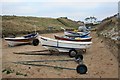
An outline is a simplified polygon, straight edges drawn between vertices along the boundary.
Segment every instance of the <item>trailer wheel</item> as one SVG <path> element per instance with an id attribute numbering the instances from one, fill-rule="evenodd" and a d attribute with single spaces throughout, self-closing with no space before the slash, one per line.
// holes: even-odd
<path id="1" fill-rule="evenodd" d="M 86 53 L 86 49 L 83 49 L 83 52 Z"/>
<path id="2" fill-rule="evenodd" d="M 36 46 L 39 44 L 39 40 L 38 39 L 34 39 L 32 42 L 33 45 Z"/>
<path id="3" fill-rule="evenodd" d="M 69 51 L 69 55 L 71 58 L 76 56 L 77 55 L 77 51 L 73 49 Z"/>
<path id="4" fill-rule="evenodd" d="M 75 56 L 75 61 L 78 63 L 83 60 L 83 55 L 79 54 Z"/>
<path id="5" fill-rule="evenodd" d="M 86 74 L 87 70 L 87 66 L 83 64 L 79 64 L 81 65 L 78 65 L 76 69 L 77 73 L 84 74 Z"/>

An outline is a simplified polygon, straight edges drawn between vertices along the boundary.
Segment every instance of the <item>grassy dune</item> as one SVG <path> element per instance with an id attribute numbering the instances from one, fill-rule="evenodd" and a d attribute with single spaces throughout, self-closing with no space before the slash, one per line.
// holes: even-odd
<path id="1" fill-rule="evenodd" d="M 118 29 L 120 25 L 118 23 L 120 22 L 116 15 L 113 16 L 109 17 L 103 20 L 101 24 L 97 26 L 97 34 L 103 36 L 105 38 L 112 39 L 110 40 L 115 40 L 116 43 L 118 37 L 118 33 L 119 29 Z"/>
<path id="2" fill-rule="evenodd" d="M 61 29 L 60 27 L 68 28 L 73 29 L 78 27 L 80 25 L 76 24 L 78 23 L 69 19 L 57 18 L 58 19 L 52 18 L 45 18 L 35 17 L 31 17 L 15 16 L 2 16 L 2 32 L 4 36 L 8 36 L 10 34 L 24 34 L 34 32 L 35 27 L 34 29 L 35 26 L 36 28 L 36 30 L 40 33 L 44 33 L 51 32 L 60 31 Z M 49 31 L 48 28 L 49 26 L 53 27 L 52 31 Z"/>
<path id="3" fill-rule="evenodd" d="M 64 25 L 71 28 L 77 28 L 79 27 L 79 24 L 76 22 L 66 18 L 58 18 L 56 19 Z M 73 27 L 73 26 L 74 26 L 75 27 Z"/>
<path id="4" fill-rule="evenodd" d="M 114 28 L 117 29 L 117 25 L 116 27 L 117 23 L 117 17 L 113 17 L 109 19 L 104 21 L 103 19 L 103 22 L 99 25 L 98 26 L 98 32 L 104 31 L 107 30 L 108 31 Z"/>

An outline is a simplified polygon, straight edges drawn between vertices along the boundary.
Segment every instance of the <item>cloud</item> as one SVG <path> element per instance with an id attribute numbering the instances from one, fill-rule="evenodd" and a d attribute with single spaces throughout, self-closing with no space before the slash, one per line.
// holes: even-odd
<path id="1" fill-rule="evenodd" d="M 2 13 L 5 14 L 12 14 L 16 15 L 14 14 L 19 15 L 27 15 L 28 13 L 28 15 L 37 13 L 38 9 L 35 8 L 31 3 L 19 2 L 6 2 L 8 3 L 3 3 L 2 9 Z"/>
<path id="2" fill-rule="evenodd" d="M 32 8 L 34 7 L 26 6 L 21 6 L 20 8 L 19 6 L 17 10 L 19 11 L 15 11 L 20 13 L 18 14 L 34 14 L 38 12 L 38 9 Z M 31 6 L 32 6 L 32 5 L 31 4 Z"/>
<path id="3" fill-rule="evenodd" d="M 0 2 L 21 2 L 23 0 L 1 0 Z"/>
<path id="4" fill-rule="evenodd" d="M 91 16 L 95 16 L 99 18 L 99 19 L 103 19 L 103 18 L 108 16 L 111 15 L 115 15 L 113 14 L 117 13 L 117 2 L 4 2 L 2 8 L 2 14 L 5 15 L 17 15 L 30 16 L 49 17 L 58 17 L 65 16 L 72 19 L 77 20 L 84 20 L 84 18 Z M 73 0 L 69 0 L 71 1 Z"/>
<path id="5" fill-rule="evenodd" d="M 1 2 L 119 2 L 119 0 L 1 0 Z"/>

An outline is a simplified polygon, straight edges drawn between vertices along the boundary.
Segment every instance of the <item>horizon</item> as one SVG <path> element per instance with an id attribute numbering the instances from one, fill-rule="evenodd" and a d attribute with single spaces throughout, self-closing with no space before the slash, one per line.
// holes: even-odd
<path id="1" fill-rule="evenodd" d="M 84 19 L 88 17 L 93 16 L 97 18 L 97 21 L 100 21 L 106 18 L 114 15 L 118 13 L 118 2 L 93 2 L 95 1 L 91 2 L 81 2 L 77 1 L 69 2 L 71 1 L 66 2 L 62 1 L 64 2 L 57 2 L 53 0 L 53 3 L 52 1 L 50 2 L 41 2 L 43 1 L 39 2 L 28 2 L 30 1 L 22 2 L 22 1 L 20 2 L 18 0 L 14 0 L 13 2 L 9 2 L 9 1 L 2 2 L 2 14 L 0 14 L 1 15 L 7 15 L 24 16 L 37 17 L 52 18 L 67 17 L 69 19 L 71 19 L 75 21 L 82 21 L 86 22 L 85 21 Z M 17 1 L 19 2 L 15 2 Z"/>

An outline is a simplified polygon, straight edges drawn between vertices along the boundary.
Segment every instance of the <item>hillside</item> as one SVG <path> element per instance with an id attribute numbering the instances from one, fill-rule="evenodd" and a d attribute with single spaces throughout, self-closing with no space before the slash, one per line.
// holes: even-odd
<path id="1" fill-rule="evenodd" d="M 109 17 L 103 20 L 101 24 L 97 26 L 97 31 L 99 35 L 103 35 L 104 37 L 109 38 L 113 40 L 118 40 L 118 28 L 119 24 L 118 26 L 118 20 L 117 15 L 115 15 L 110 17 Z"/>
<path id="2" fill-rule="evenodd" d="M 24 34 L 32 32 L 34 32 L 35 28 L 33 27 L 36 27 L 37 32 L 42 33 L 53 32 L 57 31 L 61 31 L 61 28 L 59 27 L 62 27 L 70 29 L 78 28 L 79 24 L 76 24 L 78 23 L 69 19 L 61 18 L 54 19 L 56 18 L 47 18 L 35 17 L 31 17 L 15 16 L 2 16 L 2 32 L 4 36 L 8 36 L 8 35 L 12 34 L 16 35 L 14 34 Z M 52 27 L 51 31 L 50 29 L 49 31 L 49 27 Z"/>
<path id="3" fill-rule="evenodd" d="M 73 21 L 69 19 L 62 17 L 61 18 L 57 18 L 58 21 L 62 23 L 62 24 L 71 28 L 73 28 L 74 25 L 74 28 L 78 29 L 76 28 L 78 28 L 80 24 L 75 21 Z"/>
<path id="4" fill-rule="evenodd" d="M 118 36 L 119 29 L 118 29 L 120 26 L 118 23 L 120 23 L 119 18 L 118 20 L 117 15 L 116 15 L 109 17 L 103 20 L 101 24 L 97 26 L 97 32 L 98 36 L 102 37 L 104 40 L 105 43 L 106 41 L 106 46 L 108 46 L 108 47 L 117 59 L 118 59 L 118 51 L 120 39 L 119 34 Z"/>

